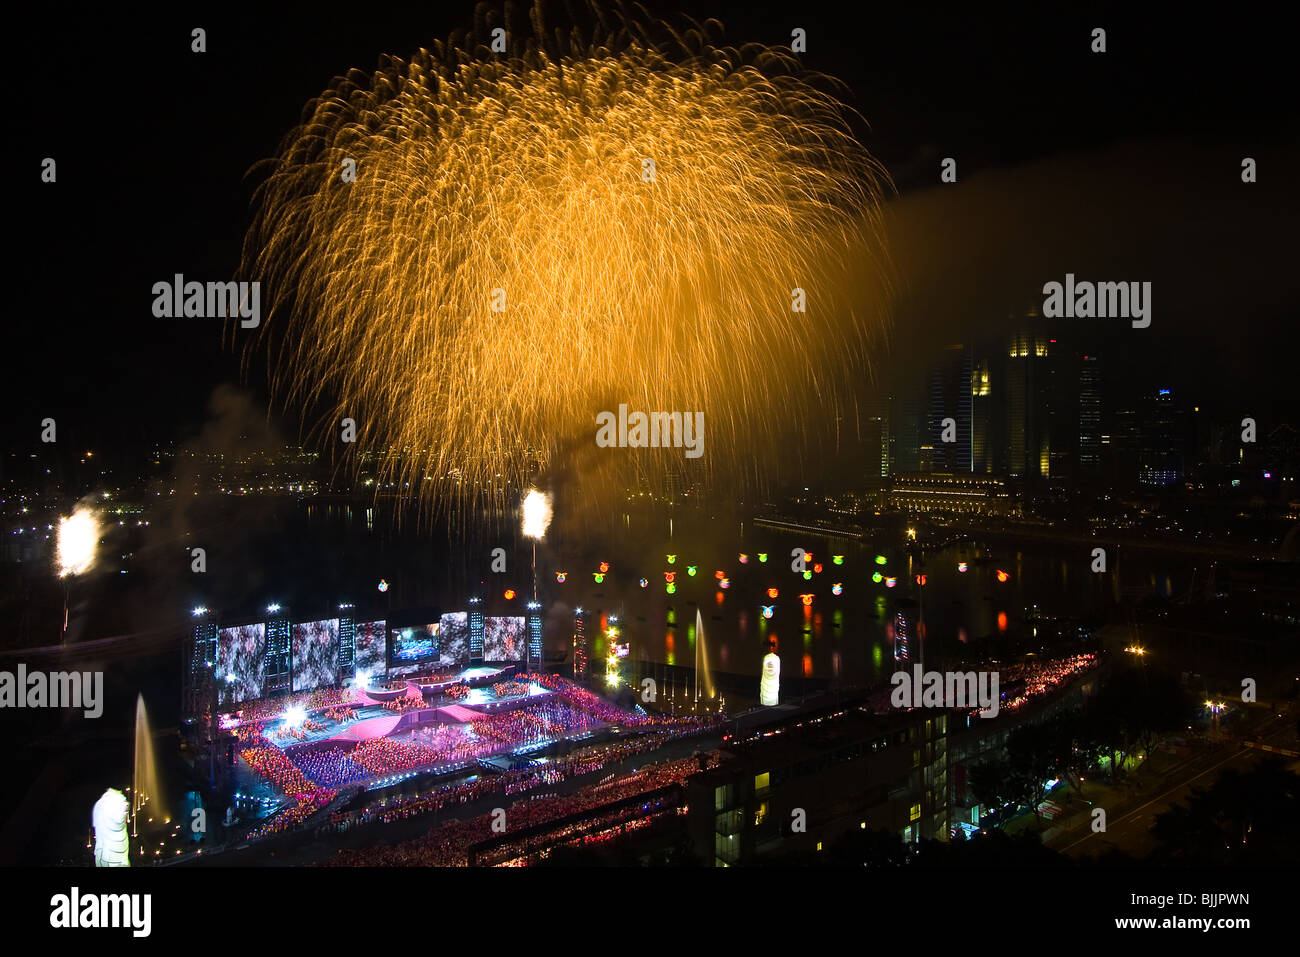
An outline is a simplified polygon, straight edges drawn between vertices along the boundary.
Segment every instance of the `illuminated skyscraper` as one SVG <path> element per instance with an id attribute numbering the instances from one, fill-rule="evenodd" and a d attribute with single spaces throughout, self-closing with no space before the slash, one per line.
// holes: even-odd
<path id="1" fill-rule="evenodd" d="M 1094 477 L 1100 472 L 1101 460 L 1102 425 L 1101 372 L 1098 358 L 1095 353 L 1083 355 L 1079 372 L 1078 471 L 1080 477 Z"/>
<path id="2" fill-rule="evenodd" d="M 972 362 L 970 349 L 960 344 L 947 346 L 930 374 L 928 417 L 928 443 L 933 449 L 932 469 L 926 469 L 922 463 L 922 471 L 936 471 L 948 474 L 972 471 L 972 443 L 971 438 L 972 416 Z M 953 420 L 954 429 L 947 431 L 953 441 L 944 441 L 946 419 Z"/>
<path id="3" fill-rule="evenodd" d="M 1046 478 L 1050 476 L 1050 435 L 1048 425 L 1050 406 L 1044 399 L 1043 389 L 1048 385 L 1046 360 L 1049 355 L 1049 338 L 1043 334 L 1023 332 L 1012 335 L 1006 367 L 1007 460 L 1005 472 L 1013 477 L 1028 479 Z"/>
<path id="4" fill-rule="evenodd" d="M 973 473 L 986 474 L 994 471 L 992 451 L 993 438 L 991 434 L 993 390 L 993 379 L 989 359 L 985 358 L 973 364 L 970 386 L 971 402 L 971 469 Z"/>

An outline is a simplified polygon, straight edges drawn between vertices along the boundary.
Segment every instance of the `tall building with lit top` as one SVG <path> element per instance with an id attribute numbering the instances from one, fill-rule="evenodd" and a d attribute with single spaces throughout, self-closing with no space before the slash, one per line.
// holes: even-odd
<path id="1" fill-rule="evenodd" d="M 1043 390 L 1048 384 L 1046 361 L 1049 355 L 1049 338 L 1042 334 L 1022 332 L 1011 336 L 1006 367 L 1007 461 L 1004 469 L 999 469 L 1014 478 L 1029 479 L 1050 477 L 1050 454 L 1049 409 L 1043 401 Z M 1031 311 L 1030 316 L 1036 316 L 1036 311 Z"/>
<path id="2" fill-rule="evenodd" d="M 993 377 L 990 361 L 986 357 L 973 365 L 970 386 L 971 400 L 971 466 L 972 473 L 987 474 L 994 471 L 992 426 L 993 420 Z"/>

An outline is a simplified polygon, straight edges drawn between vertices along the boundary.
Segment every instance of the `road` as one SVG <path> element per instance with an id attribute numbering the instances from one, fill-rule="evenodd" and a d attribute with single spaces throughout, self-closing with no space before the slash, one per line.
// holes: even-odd
<path id="1" fill-rule="evenodd" d="M 1117 809 L 1120 813 L 1108 818 L 1105 832 L 1093 833 L 1089 826 L 1062 836 L 1047 845 L 1072 857 L 1095 857 L 1113 848 L 1134 857 L 1143 857 L 1155 848 L 1156 844 L 1149 832 L 1157 817 L 1176 804 L 1183 803 L 1195 788 L 1205 788 L 1213 782 L 1218 774 L 1230 769 L 1245 771 L 1264 758 L 1270 756 L 1270 752 L 1247 746 L 1244 740 L 1234 739 L 1210 753 L 1191 760 L 1171 774 L 1150 795 L 1141 795 Z M 1272 717 L 1258 731 L 1262 743 L 1295 751 L 1294 716 L 1287 710 L 1282 718 Z M 1297 759 L 1281 756 L 1293 764 Z"/>

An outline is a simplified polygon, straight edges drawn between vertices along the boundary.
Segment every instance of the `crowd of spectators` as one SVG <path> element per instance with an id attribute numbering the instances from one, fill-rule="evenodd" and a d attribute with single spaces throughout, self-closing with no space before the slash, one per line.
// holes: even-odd
<path id="1" fill-rule="evenodd" d="M 696 758 L 686 758 L 642 769 L 636 773 L 601 784 L 592 785 L 568 795 L 549 795 L 513 801 L 505 811 L 510 828 L 531 827 L 680 782 L 700 769 Z M 333 866 L 464 866 L 468 861 L 468 850 L 473 844 L 493 838 L 493 814 L 482 814 L 469 819 L 453 821 L 431 830 L 422 837 L 390 846 L 383 845 L 357 850 L 342 850 L 326 864 Z M 708 755 L 706 766 L 716 766 L 719 755 L 715 752 Z M 530 769 L 512 779 L 517 781 L 537 772 Z M 457 789 L 451 789 L 444 797 L 452 798 Z M 506 781 L 497 785 L 503 789 Z"/>

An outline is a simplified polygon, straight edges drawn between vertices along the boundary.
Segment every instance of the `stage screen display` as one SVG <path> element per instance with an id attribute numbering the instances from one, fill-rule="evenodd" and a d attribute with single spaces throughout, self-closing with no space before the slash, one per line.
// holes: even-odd
<path id="1" fill-rule="evenodd" d="M 386 622 L 382 620 L 374 622 L 364 622 L 356 624 L 354 665 L 356 673 L 371 676 L 382 675 L 386 669 L 387 661 Z"/>
<path id="2" fill-rule="evenodd" d="M 219 703 L 223 706 L 258 698 L 262 695 L 264 682 L 266 641 L 266 631 L 264 622 L 220 629 L 218 633 L 217 673 L 219 684 Z"/>
<path id="3" fill-rule="evenodd" d="M 439 623 L 432 623 L 410 627 L 390 629 L 390 642 L 391 662 L 394 664 L 424 661 L 439 658 Z"/>
<path id="4" fill-rule="evenodd" d="M 483 658 L 484 662 L 513 662 L 522 660 L 525 655 L 527 637 L 524 617 L 487 617 L 484 623 L 484 645 Z"/>
<path id="5" fill-rule="evenodd" d="M 292 626 L 292 692 L 309 691 L 321 687 L 334 687 L 338 682 L 339 618 L 303 623 L 297 623 Z"/>
<path id="6" fill-rule="evenodd" d="M 468 614 L 464 612 L 442 614 L 439 624 L 439 650 L 440 664 L 466 668 L 469 662 L 469 629 Z"/>

